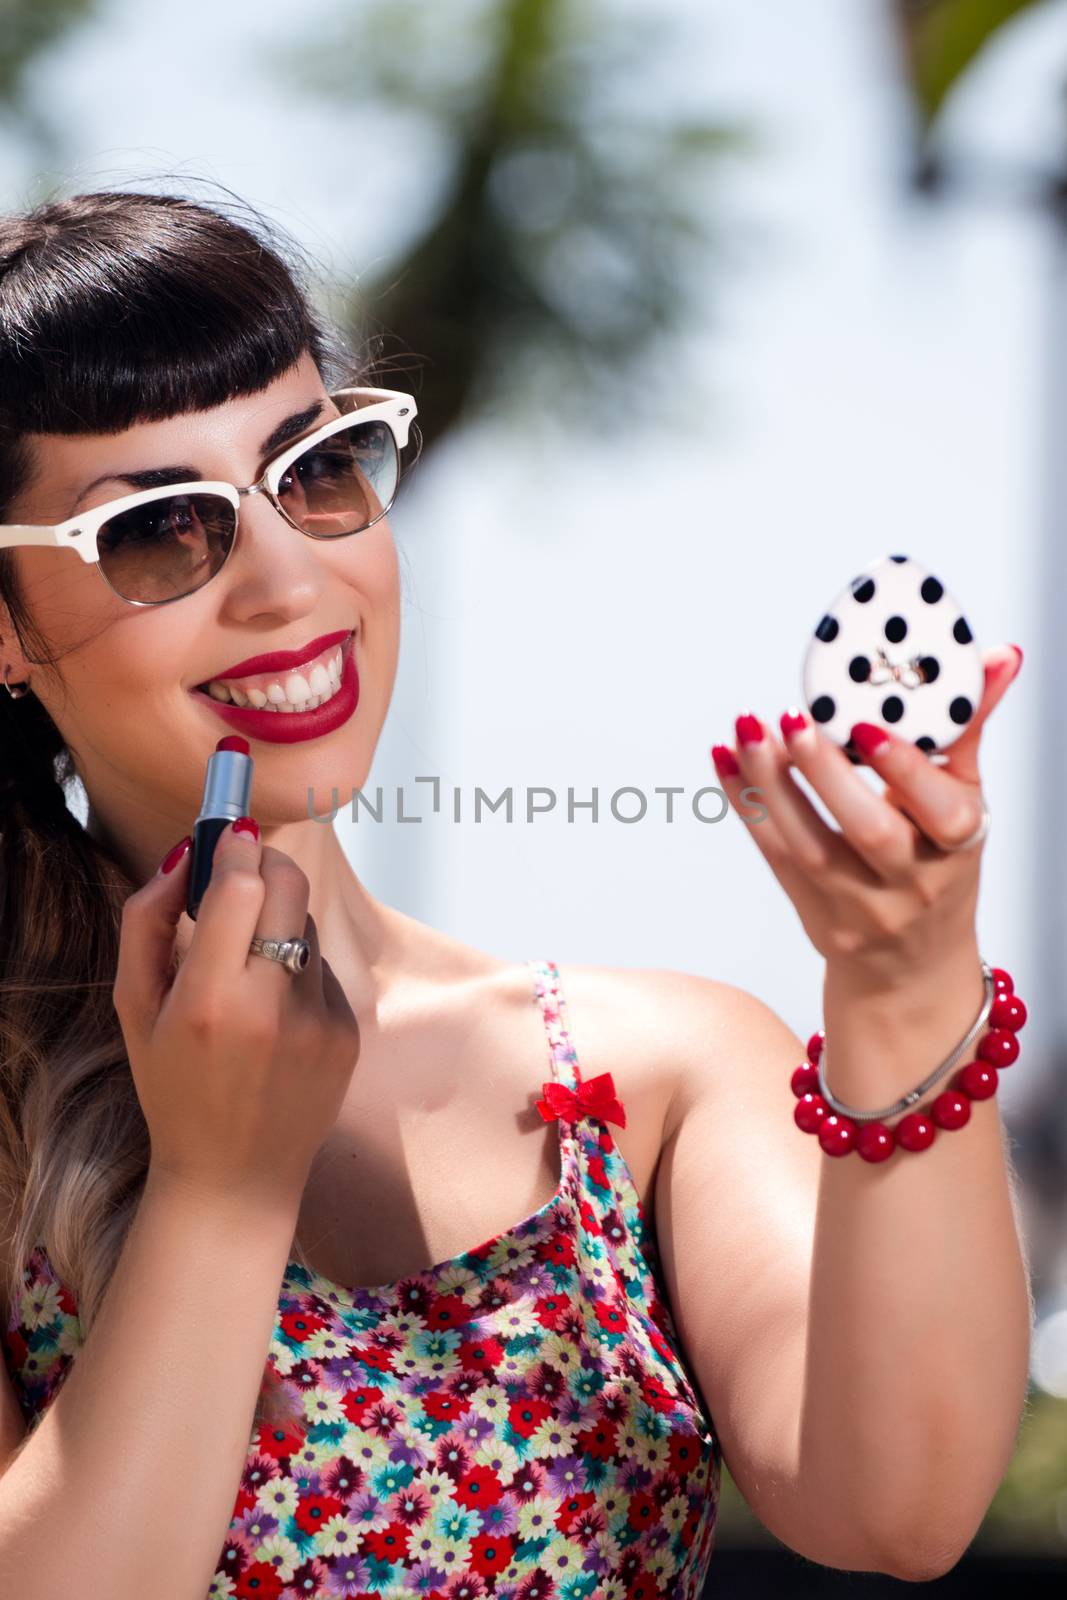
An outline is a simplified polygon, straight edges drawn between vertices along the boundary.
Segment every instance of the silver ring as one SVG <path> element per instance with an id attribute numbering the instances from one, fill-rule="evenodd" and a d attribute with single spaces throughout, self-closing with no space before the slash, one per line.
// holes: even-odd
<path id="1" fill-rule="evenodd" d="M 961 843 L 954 845 L 944 845 L 937 842 L 937 848 L 947 853 L 953 853 L 969 849 L 981 842 L 987 835 L 990 823 L 990 813 L 983 800 L 982 805 L 982 819 L 972 835 Z"/>
<path id="2" fill-rule="evenodd" d="M 301 972 L 307 965 L 310 958 L 310 943 L 302 938 L 293 938 L 281 940 L 253 937 L 249 947 L 249 953 L 259 954 L 282 965 L 295 974 Z"/>

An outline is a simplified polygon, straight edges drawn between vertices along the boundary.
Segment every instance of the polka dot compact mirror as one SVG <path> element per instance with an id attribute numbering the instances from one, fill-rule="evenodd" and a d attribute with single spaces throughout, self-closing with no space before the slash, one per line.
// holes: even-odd
<path id="1" fill-rule="evenodd" d="M 861 758 L 850 742 L 851 726 L 861 721 L 884 727 L 896 737 L 911 740 L 934 760 L 964 732 L 982 700 L 985 675 L 981 652 L 961 607 L 939 578 L 906 555 L 888 555 L 873 561 L 836 597 L 815 628 L 803 662 L 803 694 L 813 720 L 857 763 Z"/>

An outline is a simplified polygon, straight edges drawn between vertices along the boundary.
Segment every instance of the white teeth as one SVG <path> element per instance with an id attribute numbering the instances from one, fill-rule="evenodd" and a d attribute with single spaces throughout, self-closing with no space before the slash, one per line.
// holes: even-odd
<path id="1" fill-rule="evenodd" d="M 343 672 L 342 648 L 338 647 L 325 663 L 317 662 L 307 675 L 295 672 L 286 675 L 284 682 L 271 682 L 265 687 L 251 687 L 246 690 L 230 683 L 214 680 L 207 685 L 207 691 L 216 701 L 272 711 L 290 712 L 313 709 L 331 698 L 340 688 Z"/>
<path id="2" fill-rule="evenodd" d="M 301 705 L 310 698 L 312 692 L 306 679 L 298 673 L 292 673 L 285 679 L 285 698 L 291 703 Z"/>

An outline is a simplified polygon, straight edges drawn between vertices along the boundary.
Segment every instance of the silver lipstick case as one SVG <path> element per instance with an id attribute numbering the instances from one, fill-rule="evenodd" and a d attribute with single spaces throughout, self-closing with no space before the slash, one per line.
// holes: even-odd
<path id="1" fill-rule="evenodd" d="M 239 817 L 248 815 L 254 764 L 251 756 L 238 750 L 216 749 L 208 760 L 201 808 L 193 828 L 190 872 L 188 881 L 186 910 L 191 920 L 196 920 L 200 902 L 209 884 L 215 846 L 223 830 Z"/>

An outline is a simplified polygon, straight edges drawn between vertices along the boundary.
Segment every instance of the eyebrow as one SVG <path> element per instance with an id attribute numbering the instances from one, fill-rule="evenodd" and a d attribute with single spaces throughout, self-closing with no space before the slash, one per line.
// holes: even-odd
<path id="1" fill-rule="evenodd" d="M 140 490 L 203 479 L 204 474 L 194 467 L 181 464 L 134 471 L 103 474 L 81 489 L 73 504 L 75 508 L 92 489 L 105 482 L 114 481 L 128 484 L 134 489 Z M 269 459 L 285 445 L 301 434 L 319 418 L 325 404 L 324 400 L 316 400 L 303 410 L 292 414 L 279 423 L 261 444 L 260 471 L 264 469 Z M 73 507 L 69 515 L 76 514 Z"/>

